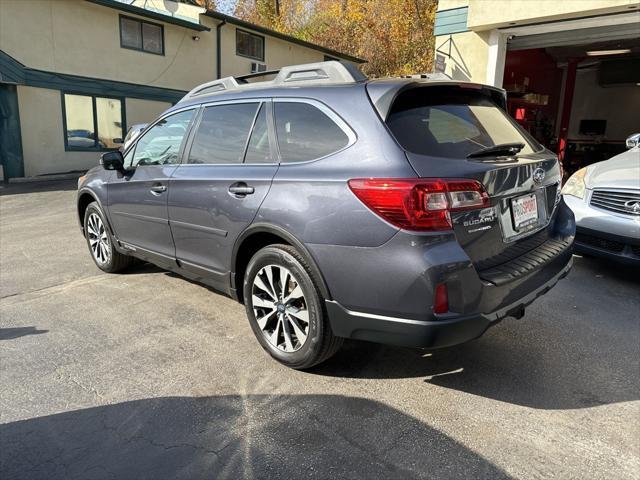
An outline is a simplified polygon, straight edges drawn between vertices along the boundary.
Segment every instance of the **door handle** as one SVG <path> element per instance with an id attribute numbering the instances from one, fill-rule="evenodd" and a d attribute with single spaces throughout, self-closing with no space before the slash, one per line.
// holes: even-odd
<path id="1" fill-rule="evenodd" d="M 241 197 L 254 193 L 255 191 L 254 187 L 248 185 L 244 182 L 236 182 L 229 187 L 228 192 L 236 196 Z"/>
<path id="2" fill-rule="evenodd" d="M 162 184 L 155 184 L 151 187 L 150 192 L 154 195 L 159 195 L 167 190 L 167 186 Z"/>

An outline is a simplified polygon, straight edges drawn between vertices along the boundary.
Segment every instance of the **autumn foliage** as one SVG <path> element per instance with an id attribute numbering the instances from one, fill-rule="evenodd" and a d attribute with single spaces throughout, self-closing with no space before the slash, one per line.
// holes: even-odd
<path id="1" fill-rule="evenodd" d="M 378 77 L 431 72 L 434 48 L 433 23 L 437 2 L 433 0 L 237 0 L 232 7 L 234 16 L 286 34 L 367 60 L 361 69 L 370 76 Z M 218 5 L 226 1 L 219 0 Z"/>

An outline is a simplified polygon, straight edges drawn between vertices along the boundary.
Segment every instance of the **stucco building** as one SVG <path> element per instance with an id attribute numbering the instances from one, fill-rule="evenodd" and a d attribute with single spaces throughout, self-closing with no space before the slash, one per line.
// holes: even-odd
<path id="1" fill-rule="evenodd" d="M 265 69 L 276 69 L 284 65 L 322 61 L 328 58 L 359 63 L 361 59 L 315 45 L 215 12 L 166 0 L 0 0 L 0 179 L 85 170 L 96 164 L 100 151 L 117 148 L 130 125 L 148 122 L 179 99 L 194 86 L 222 76 L 246 74 Z"/>

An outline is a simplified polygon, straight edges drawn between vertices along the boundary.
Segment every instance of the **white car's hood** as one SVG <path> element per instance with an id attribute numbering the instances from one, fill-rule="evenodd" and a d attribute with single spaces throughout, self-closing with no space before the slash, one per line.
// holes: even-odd
<path id="1" fill-rule="evenodd" d="M 601 188 L 624 188 L 640 189 L 640 147 L 636 147 L 611 158 L 589 166 L 585 178 L 586 185 L 588 189 Z"/>

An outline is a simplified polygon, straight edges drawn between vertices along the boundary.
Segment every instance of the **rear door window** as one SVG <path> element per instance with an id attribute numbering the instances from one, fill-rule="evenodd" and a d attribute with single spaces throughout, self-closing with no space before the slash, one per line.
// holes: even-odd
<path id="1" fill-rule="evenodd" d="M 308 103 L 279 101 L 274 103 L 276 131 L 279 149 L 282 162 L 299 162 L 317 159 L 339 151 L 349 144 L 349 137 L 342 128 L 317 107 Z"/>
<path id="2" fill-rule="evenodd" d="M 448 87 L 425 87 L 410 90 L 399 95 L 392 107 L 386 122 L 399 144 L 409 152 L 432 156 L 451 158 L 462 158 L 483 148 L 505 143 L 519 142 L 525 145 L 520 154 L 533 153 L 541 148 L 530 137 L 512 122 L 504 111 L 489 98 L 477 91 L 466 92 Z"/>
<path id="3" fill-rule="evenodd" d="M 245 163 L 272 163 L 272 158 L 270 148 L 267 121 L 267 104 L 262 104 L 255 121 L 245 156 Z"/>
<path id="4" fill-rule="evenodd" d="M 244 103 L 230 104 L 206 107 L 204 111 L 193 140 L 187 163 L 194 164 L 242 164 L 250 131 L 260 104 L 256 103 Z"/>

